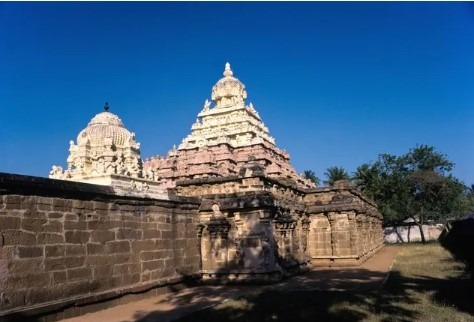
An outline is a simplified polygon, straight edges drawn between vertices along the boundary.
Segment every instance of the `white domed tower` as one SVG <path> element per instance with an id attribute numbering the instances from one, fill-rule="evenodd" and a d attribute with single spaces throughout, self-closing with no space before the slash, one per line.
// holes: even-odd
<path id="1" fill-rule="evenodd" d="M 64 172 L 61 167 L 54 166 L 50 174 L 50 178 L 62 179 L 98 183 L 102 183 L 99 178 L 109 175 L 113 175 L 124 176 L 134 178 L 142 178 L 142 162 L 139 149 L 140 145 L 136 140 L 134 133 L 127 130 L 119 117 L 109 111 L 108 103 L 105 102 L 104 111 L 93 117 L 86 128 L 81 131 L 77 137 L 77 143 L 70 141 L 69 155 L 67 159 L 68 167 Z"/>

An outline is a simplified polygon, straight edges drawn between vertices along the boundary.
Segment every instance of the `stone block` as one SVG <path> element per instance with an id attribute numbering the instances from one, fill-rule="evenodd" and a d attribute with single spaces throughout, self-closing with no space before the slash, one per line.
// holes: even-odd
<path id="1" fill-rule="evenodd" d="M 134 229 L 140 229 L 140 222 L 130 221 L 126 220 L 128 221 L 122 221 L 122 225 L 119 227 L 122 227 Z"/>
<path id="2" fill-rule="evenodd" d="M 125 228 L 118 228 L 116 232 L 116 239 L 119 240 L 137 240 L 142 238 L 142 231 L 133 229 Z"/>
<path id="3" fill-rule="evenodd" d="M 6 310 L 10 308 L 14 308 L 23 306 L 25 305 L 25 301 L 27 290 L 25 289 L 21 290 L 17 289 L 15 289 L 4 294 L 3 299 L 3 303 L 0 307 L 2 310 Z"/>
<path id="4" fill-rule="evenodd" d="M 36 235 L 33 233 L 29 232 L 25 232 L 17 230 L 6 230 L 0 233 L 3 238 L 0 238 L 0 243 L 2 243 L 2 245 L 0 246 L 17 245 L 36 245 Z"/>
<path id="5" fill-rule="evenodd" d="M 87 224 L 87 228 L 90 230 L 98 231 L 99 230 L 107 230 L 113 228 L 114 228 L 109 221 L 99 220 L 92 220 L 85 222 Z"/>
<path id="6" fill-rule="evenodd" d="M 63 245 L 46 245 L 45 248 L 45 257 L 59 257 L 64 256 L 65 252 L 65 246 Z"/>
<path id="7" fill-rule="evenodd" d="M 54 301 L 60 298 L 62 298 L 62 288 L 60 287 L 48 287 L 48 289 L 42 288 L 34 288 L 28 289 L 25 300 L 25 304 L 30 305 L 47 302 L 50 301 Z"/>
<path id="8" fill-rule="evenodd" d="M 126 263 L 130 263 L 132 257 L 131 254 L 125 253 L 121 253 L 119 254 L 115 254 L 112 256 L 113 260 L 113 263 L 118 264 Z"/>
<path id="9" fill-rule="evenodd" d="M 44 248 L 40 246 L 19 246 L 18 248 L 18 252 L 19 258 L 32 258 L 43 257 L 44 255 Z"/>
<path id="10" fill-rule="evenodd" d="M 164 239 L 172 239 L 172 232 L 170 231 L 162 231 L 161 234 L 162 235 L 161 238 Z"/>
<path id="11" fill-rule="evenodd" d="M 131 241 L 131 245 L 132 253 L 138 253 L 142 251 L 152 250 L 156 249 L 156 246 L 154 241 L 150 240 L 134 240 L 136 241 Z"/>
<path id="12" fill-rule="evenodd" d="M 18 229 L 20 228 L 21 218 L 17 217 L 4 216 L 0 216 L 0 229 L 4 230 L 11 229 Z"/>
<path id="13" fill-rule="evenodd" d="M 87 224 L 87 222 L 83 221 L 77 221 L 69 220 L 65 220 L 64 223 L 64 229 L 67 230 L 82 230 L 84 231 L 88 229 Z"/>
<path id="14" fill-rule="evenodd" d="M 67 221 L 78 221 L 79 219 L 79 215 L 75 213 L 67 213 L 66 215 L 65 213 L 64 219 Z"/>
<path id="15" fill-rule="evenodd" d="M 48 212 L 47 217 L 50 219 L 63 219 L 64 217 L 64 213 L 58 212 Z"/>
<path id="16" fill-rule="evenodd" d="M 170 239 L 162 239 L 160 240 L 156 240 L 155 243 L 155 249 L 160 250 L 165 250 L 170 249 L 174 246 L 172 246 L 173 241 Z"/>
<path id="17" fill-rule="evenodd" d="M 93 204 L 94 209 L 99 210 L 97 209 L 104 210 L 108 210 L 109 208 L 109 204 L 105 202 L 100 202 L 94 201 Z"/>
<path id="18" fill-rule="evenodd" d="M 145 271 L 151 271 L 164 268 L 164 260 L 154 260 L 152 261 L 142 262 L 141 264 L 141 268 L 142 272 Z"/>
<path id="19" fill-rule="evenodd" d="M 51 220 L 42 226 L 42 231 L 47 232 L 58 233 L 63 232 L 63 223 L 58 220 Z"/>
<path id="20" fill-rule="evenodd" d="M 123 276 L 123 284 L 124 286 L 128 285 L 132 285 L 140 282 L 140 275 L 139 273 L 136 273 L 132 274 L 127 274 Z"/>
<path id="21" fill-rule="evenodd" d="M 28 231 L 37 232 L 43 231 L 43 227 L 42 226 L 47 222 L 46 218 L 39 219 L 35 218 L 22 218 L 21 223 L 21 228 Z"/>
<path id="22" fill-rule="evenodd" d="M 41 245 L 46 244 L 59 244 L 64 243 L 65 240 L 63 235 L 54 233 L 39 233 L 37 237 L 37 243 Z"/>
<path id="23" fill-rule="evenodd" d="M 20 259 L 16 260 L 12 260 L 8 262 L 8 270 L 10 274 L 15 275 L 19 275 L 17 276 L 33 273 L 35 273 L 43 270 L 43 259 L 37 258 L 33 259 L 30 259 L 26 260 Z"/>
<path id="24" fill-rule="evenodd" d="M 129 273 L 129 264 L 123 264 L 121 265 L 115 265 L 113 270 L 113 274 L 114 276 L 121 275 L 128 275 Z"/>
<path id="25" fill-rule="evenodd" d="M 155 250 L 153 251 L 146 251 L 140 252 L 140 256 L 139 257 L 141 261 L 149 261 L 153 260 L 162 259 L 166 257 L 167 255 L 167 251 L 161 250 Z"/>
<path id="26" fill-rule="evenodd" d="M 172 227 L 173 226 L 169 223 L 158 223 L 157 225 L 157 229 L 160 230 L 162 230 L 171 231 Z"/>
<path id="27" fill-rule="evenodd" d="M 87 266 L 102 266 L 112 264 L 114 263 L 114 259 L 113 256 L 109 255 L 105 255 L 101 254 L 102 255 L 88 255 L 85 260 L 84 264 Z"/>
<path id="28" fill-rule="evenodd" d="M 94 279 L 98 280 L 105 279 L 110 278 L 108 277 L 112 276 L 114 270 L 114 266 L 112 265 L 104 265 L 102 266 L 97 266 L 93 267 L 93 273 Z"/>
<path id="29" fill-rule="evenodd" d="M 131 249 L 129 241 L 124 240 L 122 241 L 111 241 L 106 243 L 105 247 L 105 251 L 107 254 L 124 253 L 130 253 Z"/>
<path id="30" fill-rule="evenodd" d="M 84 244 L 88 242 L 89 241 L 90 233 L 85 231 L 66 231 L 65 234 L 65 239 L 66 243 L 79 244 Z"/>
<path id="31" fill-rule="evenodd" d="M 103 243 L 115 240 L 115 232 L 113 231 L 95 231 L 90 233 L 90 241 L 93 242 Z"/>
<path id="32" fill-rule="evenodd" d="M 148 230 L 143 230 L 143 239 L 147 239 L 162 238 L 162 232 L 159 230 L 154 229 L 152 230 L 146 229 Z"/>
<path id="33" fill-rule="evenodd" d="M 65 252 L 66 256 L 77 256 L 86 255 L 86 245 L 70 245 L 66 244 L 65 247 Z"/>
<path id="34" fill-rule="evenodd" d="M 83 267 L 85 268 L 78 268 L 68 269 L 67 271 L 67 275 L 68 281 L 81 280 L 88 280 L 92 278 L 92 269 L 88 267 Z"/>
<path id="35" fill-rule="evenodd" d="M 140 274 L 140 282 L 146 282 L 150 281 L 151 277 L 151 273 L 152 272 L 148 271 L 147 272 Z"/>
<path id="36" fill-rule="evenodd" d="M 79 209 L 80 210 L 85 208 L 85 202 L 81 200 L 72 200 L 72 208 L 77 209 Z"/>
<path id="37" fill-rule="evenodd" d="M 14 290 L 27 289 L 37 287 L 46 287 L 50 285 L 51 279 L 49 273 L 30 273 L 32 274 L 19 275 L 15 275 L 11 276 L 8 280 L 6 289 L 10 291 L 10 290 Z"/>
<path id="38" fill-rule="evenodd" d="M 87 251 L 87 254 L 90 255 L 104 254 L 105 252 L 105 245 L 104 245 L 101 243 L 87 243 L 86 247 Z"/>
<path id="39" fill-rule="evenodd" d="M 70 268 L 74 268 L 83 266 L 85 262 L 85 257 L 63 257 L 59 258 L 46 258 L 44 262 L 44 266 L 46 271 L 50 271 L 63 270 Z"/>

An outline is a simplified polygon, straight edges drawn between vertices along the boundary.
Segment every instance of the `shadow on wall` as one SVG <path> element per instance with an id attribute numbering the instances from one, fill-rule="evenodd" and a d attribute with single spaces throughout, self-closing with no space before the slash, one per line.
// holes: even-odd
<path id="1" fill-rule="evenodd" d="M 22 314 L 23 313 L 14 313 L 14 314 L 7 316 L 0 316 L 0 322 L 37 322 L 44 321 L 40 318 L 38 318 Z"/>
<path id="2" fill-rule="evenodd" d="M 471 275 L 471 280 L 474 280 L 474 252 L 473 248 L 474 242 L 474 217 L 462 220 L 458 220 L 448 224 L 440 236 L 439 240 L 442 246 L 450 252 L 457 259 L 466 263 L 467 268 Z"/>

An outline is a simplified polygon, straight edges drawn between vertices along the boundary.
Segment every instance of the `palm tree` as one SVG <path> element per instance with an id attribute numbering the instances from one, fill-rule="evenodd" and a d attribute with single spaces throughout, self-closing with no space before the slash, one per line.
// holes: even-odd
<path id="1" fill-rule="evenodd" d="M 343 180 L 348 180 L 350 179 L 349 175 L 344 168 L 340 167 L 331 167 L 327 169 L 327 171 L 323 174 L 326 176 L 327 180 L 323 181 L 325 185 L 333 186 L 336 181 Z"/>
<path id="2" fill-rule="evenodd" d="M 310 170 L 305 170 L 303 176 L 306 179 L 310 180 L 317 186 L 321 185 L 320 184 L 320 180 L 316 175 L 314 171 Z"/>
<path id="3" fill-rule="evenodd" d="M 362 165 L 358 167 L 351 178 L 356 187 L 360 189 L 362 191 L 366 190 L 370 187 L 374 180 L 377 174 L 375 170 L 371 165 L 367 164 L 362 164 Z"/>

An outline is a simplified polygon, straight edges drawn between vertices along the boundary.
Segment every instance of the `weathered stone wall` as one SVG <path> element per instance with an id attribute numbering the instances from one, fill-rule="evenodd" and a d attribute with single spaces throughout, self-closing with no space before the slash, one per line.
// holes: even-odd
<path id="1" fill-rule="evenodd" d="M 307 254 L 310 256 L 312 264 L 317 266 L 338 265 L 355 265 L 359 264 L 381 247 L 383 242 L 382 218 L 374 203 L 366 198 L 359 192 L 349 186 L 342 186 L 314 189 L 308 192 L 304 198 L 306 209 L 310 222 L 309 226 Z"/>
<path id="2" fill-rule="evenodd" d="M 223 281 L 258 281 L 263 282 L 278 281 L 284 276 L 293 273 L 306 265 L 306 261 L 300 246 L 298 240 L 297 221 L 288 213 L 282 213 L 281 208 L 275 206 L 275 198 L 271 193 L 262 192 L 250 194 L 237 194 L 231 197 L 223 195 L 215 196 L 211 199 L 203 199 L 200 209 L 200 229 L 202 264 L 202 275 L 204 280 Z"/>
<path id="3" fill-rule="evenodd" d="M 200 258 L 196 228 L 198 203 L 191 199 L 171 201 L 120 197 L 110 194 L 109 188 L 86 184 L 20 176 L 0 175 L 0 295 L 0 315 L 38 306 L 46 306 L 60 302 L 71 306 L 71 300 L 84 303 L 102 300 L 131 292 L 140 292 L 162 285 L 179 282 L 184 277 L 199 273 Z"/>

